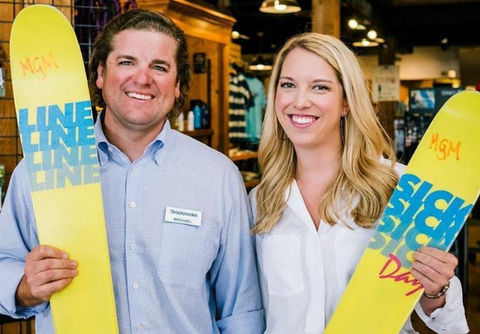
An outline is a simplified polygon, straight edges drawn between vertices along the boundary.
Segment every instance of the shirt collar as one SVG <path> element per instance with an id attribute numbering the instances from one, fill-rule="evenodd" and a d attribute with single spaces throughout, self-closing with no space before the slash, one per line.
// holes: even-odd
<path id="1" fill-rule="evenodd" d="M 285 192 L 285 200 L 288 207 L 313 231 L 317 233 L 314 226 L 313 220 L 307 208 L 304 200 L 297 183 L 295 178 Z M 340 210 L 340 217 L 337 222 L 338 225 L 343 225 L 348 226 L 351 230 L 355 230 L 360 227 L 354 223 L 353 220 L 348 212 L 357 204 L 359 200 L 358 194 L 355 198 L 353 205 L 349 209 L 346 203 L 342 202 L 339 206 Z M 329 226 L 323 219 L 320 226 L 318 232 L 329 228 Z"/>
<path id="2" fill-rule="evenodd" d="M 294 213 L 307 225 L 309 229 L 316 233 L 314 223 L 307 208 L 297 183 L 294 178 L 291 184 L 286 190 L 285 193 L 285 199 L 287 204 Z"/>
<path id="3" fill-rule="evenodd" d="M 172 129 L 168 120 L 167 119 L 161 131 L 157 136 L 145 149 L 144 155 L 151 154 L 154 158 L 157 165 L 161 165 L 168 153 L 172 152 L 174 147 L 175 142 Z M 100 166 L 103 166 L 108 160 L 113 158 L 112 156 L 117 148 L 109 142 L 105 135 L 103 130 L 104 112 L 101 112 L 95 124 L 94 129 Z"/>

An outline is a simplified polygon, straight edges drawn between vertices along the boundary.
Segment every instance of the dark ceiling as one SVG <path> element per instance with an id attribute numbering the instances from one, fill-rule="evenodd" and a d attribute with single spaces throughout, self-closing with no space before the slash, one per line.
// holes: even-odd
<path id="1" fill-rule="evenodd" d="M 453 46 L 480 46 L 480 0 L 341 0 L 341 38 L 348 44 L 360 39 L 367 32 L 363 31 L 353 31 L 347 27 L 347 21 L 353 16 L 377 29 L 383 38 L 395 38 L 397 52 L 403 53 L 412 51 L 414 46 L 424 46 L 441 45 L 441 41 L 447 38 L 449 43 L 442 45 L 446 48 Z M 233 29 L 238 31 L 243 35 L 250 37 L 250 40 L 238 39 L 235 43 L 242 44 L 242 54 L 275 53 L 282 44 L 292 35 L 311 30 L 311 18 L 312 0 L 299 0 L 302 11 L 298 13 L 281 15 L 267 14 L 258 11 L 263 0 L 205 0 L 210 4 L 227 11 L 238 20 Z M 263 37 L 259 38 L 259 32 L 263 33 Z M 362 52 L 375 52 L 374 49 Z"/>

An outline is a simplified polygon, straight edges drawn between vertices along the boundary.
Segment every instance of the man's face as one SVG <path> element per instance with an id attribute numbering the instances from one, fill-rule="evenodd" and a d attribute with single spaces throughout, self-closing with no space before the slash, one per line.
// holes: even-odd
<path id="1" fill-rule="evenodd" d="M 115 36 L 112 42 L 112 49 L 106 61 L 106 67 L 99 66 L 98 71 L 97 87 L 101 89 L 106 106 L 105 124 L 111 129 L 116 131 L 147 132 L 161 130 L 168 114 L 172 109 L 176 98 L 180 96 L 179 83 L 176 83 L 177 69 L 175 58 L 177 43 L 173 38 L 163 33 L 147 30 L 136 30 L 130 29 L 122 31 Z"/>

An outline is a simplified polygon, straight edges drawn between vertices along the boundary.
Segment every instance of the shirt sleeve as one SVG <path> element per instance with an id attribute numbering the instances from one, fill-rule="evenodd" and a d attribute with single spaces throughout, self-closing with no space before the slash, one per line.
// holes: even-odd
<path id="1" fill-rule="evenodd" d="M 420 318 L 423 320 L 428 327 L 437 333 L 468 333 L 469 329 L 467 323 L 463 302 L 461 282 L 456 276 L 451 280 L 451 284 L 446 294 L 446 304 L 441 308 L 437 309 L 429 316 L 426 315 L 419 302 L 416 306 L 415 309 Z"/>
<path id="2" fill-rule="evenodd" d="M 33 208 L 25 163 L 22 161 L 17 167 L 12 175 L 6 198 L 0 216 L 0 313 L 4 314 L 13 318 L 28 318 L 43 311 L 48 304 L 44 303 L 32 308 L 17 307 L 15 301 L 15 294 L 19 283 L 22 278 L 25 265 L 24 259 L 29 251 L 38 245 Z"/>
<path id="3" fill-rule="evenodd" d="M 216 295 L 217 309 L 217 325 L 221 333 L 228 334 L 258 334 L 263 333 L 265 329 L 255 259 L 254 240 L 250 233 L 252 217 L 243 182 L 238 171 L 235 166 L 235 172 L 228 177 L 230 185 L 225 191 L 231 195 L 231 201 L 228 214 L 222 231 L 220 248 L 211 270 L 212 279 Z"/>

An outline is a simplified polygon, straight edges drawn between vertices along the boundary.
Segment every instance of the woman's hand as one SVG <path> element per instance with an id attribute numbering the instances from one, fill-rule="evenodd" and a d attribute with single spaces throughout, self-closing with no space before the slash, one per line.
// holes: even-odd
<path id="1" fill-rule="evenodd" d="M 456 257 L 450 253 L 434 248 L 424 246 L 413 254 L 414 261 L 412 267 L 411 273 L 424 287 L 426 295 L 427 294 L 433 295 L 441 291 L 455 275 L 454 271 L 458 264 L 458 261 Z M 429 315 L 436 309 L 445 306 L 445 296 L 436 299 L 432 299 L 422 296 L 420 303 L 425 313 Z"/>

